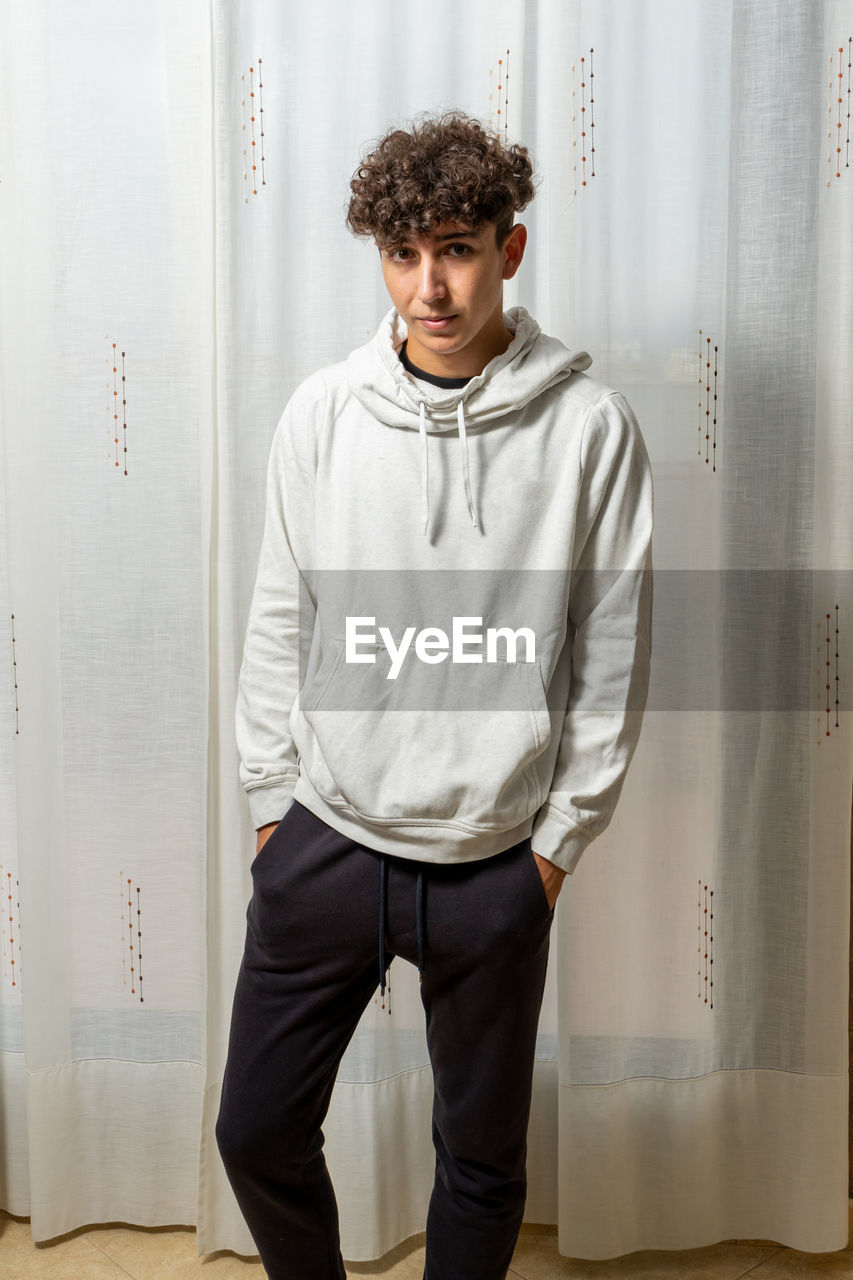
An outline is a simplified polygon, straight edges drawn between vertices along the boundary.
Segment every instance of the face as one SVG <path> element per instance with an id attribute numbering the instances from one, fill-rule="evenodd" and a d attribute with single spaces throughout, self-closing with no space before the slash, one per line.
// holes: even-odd
<path id="1" fill-rule="evenodd" d="M 500 250 L 496 244 L 494 222 L 485 222 L 475 231 L 459 222 L 445 222 L 426 237 L 407 236 L 402 242 L 380 246 L 382 273 L 393 303 L 408 328 L 407 355 L 416 366 L 434 374 L 449 376 L 475 376 L 497 355 L 505 351 L 513 337 L 503 324 L 503 280 L 513 277 L 521 262 L 527 237 L 525 226 L 516 223 Z M 430 317 L 441 318 L 430 324 Z"/>

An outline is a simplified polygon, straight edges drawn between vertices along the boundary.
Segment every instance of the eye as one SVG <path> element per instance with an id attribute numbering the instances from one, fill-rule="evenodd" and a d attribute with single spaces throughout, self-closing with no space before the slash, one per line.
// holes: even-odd
<path id="1" fill-rule="evenodd" d="M 401 263 L 407 261 L 411 254 L 411 250 L 405 246 L 399 246 L 395 248 L 389 248 L 385 251 L 386 257 L 389 261 Z M 451 253 L 450 256 L 461 257 L 470 255 L 472 251 L 470 246 L 463 242 L 453 242 L 447 246 L 448 251 L 458 250 L 462 251 L 459 253 Z M 404 254 L 409 257 L 399 257 Z"/>

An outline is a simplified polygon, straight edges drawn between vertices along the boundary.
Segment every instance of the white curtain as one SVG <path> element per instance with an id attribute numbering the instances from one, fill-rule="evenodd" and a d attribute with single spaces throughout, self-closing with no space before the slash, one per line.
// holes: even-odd
<path id="1" fill-rule="evenodd" d="M 0 1207 L 30 1216 L 36 1241 L 97 1221 L 198 1224 L 199 1250 L 255 1251 L 223 1173 L 213 1135 L 255 846 L 232 737 L 236 682 L 261 533 L 266 455 L 282 407 L 300 380 L 368 339 L 388 304 L 375 251 L 344 229 L 349 177 L 367 143 L 422 110 L 456 106 L 492 121 L 531 148 L 542 183 L 523 219 L 531 240 L 504 305 L 525 304 L 546 331 L 593 355 L 592 373 L 626 394 L 641 424 L 654 466 L 656 602 L 652 686 L 642 737 L 612 826 L 587 852 L 559 901 L 539 1044 L 529 1155 L 528 1221 L 558 1222 L 561 1252 L 588 1259 L 761 1236 L 802 1250 L 831 1251 L 847 1244 L 847 978 L 851 770 L 853 239 L 850 6 L 835 0 L 482 1 L 433 3 L 221 0 L 126 5 L 19 0 L 0 8 L 1 602 L 8 623 L 0 752 Z M 392 1016 L 370 1007 L 344 1060 L 326 1130 L 347 1258 L 370 1260 L 422 1227 L 432 1176 L 430 1073 L 414 970 L 395 964 Z"/>

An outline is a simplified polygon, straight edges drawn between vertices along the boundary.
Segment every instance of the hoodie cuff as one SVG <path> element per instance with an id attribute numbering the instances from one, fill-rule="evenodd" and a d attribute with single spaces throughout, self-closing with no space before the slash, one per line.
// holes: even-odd
<path id="1" fill-rule="evenodd" d="M 293 793 L 298 775 L 282 780 L 273 785 L 254 788 L 247 792 L 248 803 L 252 827 L 256 830 L 273 822 L 278 823 L 293 803 Z"/>
<path id="2" fill-rule="evenodd" d="M 590 834 L 569 825 L 567 819 L 557 814 L 546 806 L 540 810 L 534 823 L 530 837 L 532 849 L 541 857 L 553 863 L 568 874 L 573 872 L 586 848 L 593 838 Z"/>

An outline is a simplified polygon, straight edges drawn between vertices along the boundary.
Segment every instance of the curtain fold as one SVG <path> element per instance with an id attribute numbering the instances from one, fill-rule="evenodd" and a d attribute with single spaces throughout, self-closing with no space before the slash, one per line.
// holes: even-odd
<path id="1" fill-rule="evenodd" d="M 0 775 L 0 1207 L 30 1216 L 36 1241 L 97 1221 L 198 1225 L 198 1251 L 255 1249 L 229 1188 L 214 1139 L 234 983 L 242 949 L 255 838 L 238 778 L 233 716 L 242 643 L 259 550 L 268 444 L 285 403 L 301 379 L 370 338 L 389 303 L 375 251 L 345 230 L 348 179 L 370 142 L 419 111 L 460 106 L 530 146 L 541 185 L 521 219 L 530 230 L 525 262 L 503 297 L 528 307 L 544 330 L 593 355 L 592 373 L 628 396 L 649 447 L 655 482 L 655 622 L 649 709 L 615 818 L 566 882 L 557 909 L 537 1050 L 526 1219 L 558 1223 L 561 1253 L 591 1259 L 761 1236 L 801 1250 L 831 1251 L 847 1244 L 847 1028 L 851 766 L 847 642 L 853 631 L 851 211 L 849 9 L 837 0 L 732 0 L 699 7 L 546 0 L 435 0 L 429 19 L 401 5 L 212 0 L 122 10 L 98 0 L 74 8 L 45 1 L 0 9 L 0 149 L 0 597 L 9 625 Z M 431 1077 L 415 969 L 392 966 L 393 1014 L 369 1007 L 344 1058 L 325 1131 L 347 1259 L 371 1260 L 422 1228 L 433 1175 Z"/>

